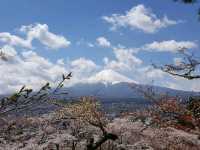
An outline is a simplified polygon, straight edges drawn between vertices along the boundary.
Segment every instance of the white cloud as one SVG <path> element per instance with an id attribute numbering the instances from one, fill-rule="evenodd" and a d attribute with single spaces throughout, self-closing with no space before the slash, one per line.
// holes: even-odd
<path id="1" fill-rule="evenodd" d="M 4 94 L 8 92 L 11 92 L 18 89 L 23 85 L 27 85 L 35 89 L 39 87 L 43 84 L 48 81 L 48 82 L 55 83 L 62 74 L 69 72 L 64 67 L 57 64 L 54 64 L 51 62 L 32 51 L 25 51 L 27 52 L 22 52 L 21 55 L 17 55 L 13 57 L 7 61 L 0 60 L 0 73 L 1 77 L 0 86 L 2 90 L 1 90 L 0 94 Z"/>
<path id="2" fill-rule="evenodd" d="M 163 86 L 174 89 L 189 91 L 194 91 L 199 92 L 200 90 L 200 85 L 199 87 L 200 81 L 198 80 L 188 80 L 181 78 L 173 77 L 173 79 L 171 80 L 166 81 L 165 84 L 163 83 L 160 85 Z"/>
<path id="3" fill-rule="evenodd" d="M 51 49 L 55 49 L 64 48 L 69 46 L 71 42 L 67 40 L 64 36 L 58 35 L 55 34 L 49 31 L 48 25 L 44 24 L 38 24 L 40 23 L 32 25 L 26 26 L 22 26 L 20 29 L 20 31 L 26 34 L 26 39 L 24 39 L 18 36 L 10 34 L 11 33 L 5 32 L 0 33 L 0 41 L 9 45 L 16 46 L 18 46 L 26 48 L 33 48 L 32 45 L 32 41 L 34 40 L 38 40 L 44 45 Z"/>
<path id="4" fill-rule="evenodd" d="M 106 66 L 104 67 L 107 68 L 117 70 L 119 71 L 130 70 L 134 69 L 135 67 L 140 65 L 142 64 L 142 60 L 133 55 L 133 51 L 129 49 L 118 47 L 114 47 L 113 49 L 114 55 L 115 53 L 116 60 L 109 60 L 108 58 L 104 58 L 104 60 L 103 60 Z"/>
<path id="5" fill-rule="evenodd" d="M 123 62 L 130 65 L 131 66 L 140 65 L 142 62 L 142 60 L 141 60 L 135 56 L 133 55 L 132 51 L 126 49 L 120 48 L 114 48 L 114 52 L 117 59 L 121 62 Z"/>
<path id="6" fill-rule="evenodd" d="M 93 44 L 89 42 L 90 43 L 87 43 L 88 46 L 92 48 L 93 46 L 94 48 L 94 44 Z"/>
<path id="7" fill-rule="evenodd" d="M 57 62 L 57 64 L 61 65 L 65 65 L 64 60 L 65 59 L 60 58 L 62 59 L 58 59 Z"/>
<path id="8" fill-rule="evenodd" d="M 145 66 L 141 67 L 137 70 L 140 75 L 138 76 L 143 77 L 145 78 L 143 79 L 147 78 L 145 79 L 150 81 L 147 82 L 157 79 L 163 79 L 167 74 L 159 69 L 157 69 L 149 65 L 147 66 Z M 142 78 L 141 79 L 144 81 Z"/>
<path id="9" fill-rule="evenodd" d="M 169 74 L 162 71 L 158 69 L 156 69 L 151 66 L 141 66 L 141 67 L 136 69 L 134 73 L 135 76 L 134 77 L 139 83 L 144 84 L 153 84 L 158 86 L 170 88 L 179 90 L 192 91 L 192 90 L 196 91 L 200 91 L 200 87 L 198 85 L 200 84 L 200 80 L 188 80 L 178 77 L 170 75 Z"/>
<path id="10" fill-rule="evenodd" d="M 99 37 L 99 46 L 108 47 L 112 49 L 115 57 L 113 60 L 106 57 L 103 59 L 104 65 L 102 66 L 97 65 L 94 61 L 83 57 L 70 61 L 65 61 L 63 58 L 59 59 L 54 63 L 32 51 L 17 52 L 14 48 L 14 46 L 18 46 L 28 48 L 32 48 L 32 42 L 35 38 L 48 47 L 54 49 L 68 46 L 63 42 L 58 42 L 62 37 L 49 32 L 47 25 L 35 24 L 37 25 L 25 26 L 20 29 L 27 35 L 26 40 L 8 33 L 0 33 L 0 41 L 8 44 L 3 46 L 2 50 L 8 57 L 8 61 L 4 61 L 0 59 L 0 77 L 1 75 L 0 86 L 1 89 L 0 94 L 4 94 L 20 88 L 24 85 L 27 85 L 35 89 L 39 87 L 44 83 L 49 82 L 54 85 L 60 78 L 63 73 L 73 72 L 73 77 L 69 84 L 71 85 L 82 82 L 102 82 L 106 83 L 129 82 L 134 82 L 138 81 L 139 83 L 146 84 L 151 83 L 152 80 L 156 81 L 156 85 L 169 87 L 177 89 L 192 90 L 200 90 L 199 81 L 193 81 L 189 82 L 179 78 L 175 78 L 151 66 L 145 66 L 142 61 L 134 54 L 141 50 L 152 51 L 165 51 L 174 52 L 182 48 L 196 48 L 197 46 L 196 42 L 186 41 L 174 41 L 176 40 L 158 42 L 158 41 L 145 45 L 139 48 L 127 48 L 120 45 L 117 47 L 112 46 L 110 42 L 105 37 Z M 174 63 L 181 63 L 181 58 L 174 58 Z M 51 43 L 53 39 L 55 43 Z M 91 47 L 95 45 L 91 43 Z"/>
<path id="11" fill-rule="evenodd" d="M 154 41 L 154 42 L 149 44 L 145 44 L 141 49 L 143 50 L 152 51 L 161 52 L 165 51 L 172 52 L 176 52 L 181 49 L 183 48 L 190 49 L 198 47 L 196 43 L 191 41 L 180 41 L 170 40 L 168 41 L 161 41 L 163 42 Z"/>
<path id="12" fill-rule="evenodd" d="M 0 59 L 0 77 L 1 75 L 0 87 L 1 89 L 0 94 L 4 94 L 10 92 L 12 92 L 19 89 L 24 85 L 26 85 L 31 88 L 36 89 L 40 87 L 47 82 L 50 82 L 53 86 L 61 79 L 61 75 L 64 73 L 69 73 L 71 70 L 73 73 L 73 77 L 69 84 L 67 84 L 68 86 L 78 82 L 81 82 L 81 80 L 85 80 L 89 78 L 92 74 L 95 74 L 98 68 L 98 66 L 91 60 L 83 58 L 79 58 L 65 63 L 66 62 L 62 59 L 58 59 L 56 63 L 53 63 L 47 59 L 38 55 L 38 54 L 32 51 L 25 51 L 18 54 L 15 52 L 14 48 L 6 46 L 9 49 L 5 49 L 7 53 L 11 51 L 11 54 L 15 54 L 6 61 Z"/>
<path id="13" fill-rule="evenodd" d="M 73 77 L 71 81 L 70 80 L 71 85 L 76 84 L 74 83 L 88 82 L 88 78 L 93 75 L 98 71 L 99 71 L 100 68 L 101 67 L 96 64 L 92 60 L 84 58 L 85 57 L 81 57 L 81 58 L 76 59 L 69 62 L 69 67 L 70 69 L 73 73 Z"/>
<path id="14" fill-rule="evenodd" d="M 112 16 L 104 16 L 103 19 L 104 20 L 112 25 L 112 30 L 116 30 L 117 28 L 124 27 L 129 27 L 132 29 L 137 29 L 141 30 L 146 33 L 154 33 L 159 30 L 159 29 L 168 27 L 169 26 L 177 24 L 179 22 L 172 20 L 168 19 L 168 17 L 166 16 L 161 19 L 160 19 L 149 9 L 144 6 L 144 5 L 141 4 L 134 7 L 130 10 L 125 13 L 127 14 L 112 14 Z"/>
<path id="15" fill-rule="evenodd" d="M 111 61 L 107 62 L 105 68 L 106 68 L 112 69 L 118 71 L 124 71 L 132 69 L 129 67 L 131 66 L 129 66 L 126 64 L 125 63 L 114 60 L 109 60 Z"/>
<path id="16" fill-rule="evenodd" d="M 91 60 L 84 58 L 78 58 L 80 59 L 73 60 L 70 64 L 74 71 L 75 70 L 77 72 L 85 72 L 90 73 L 98 68 L 98 66 Z"/>
<path id="17" fill-rule="evenodd" d="M 32 48 L 31 41 L 23 39 L 17 36 L 13 35 L 9 34 L 11 33 L 6 32 L 2 32 L 1 34 L 0 32 L 0 41 L 8 44 L 14 46 L 18 46 L 28 48 Z"/>
<path id="18" fill-rule="evenodd" d="M 19 30 L 27 34 L 27 38 L 30 42 L 31 41 L 35 39 L 39 40 L 40 42 L 49 48 L 53 49 L 57 49 L 67 47 L 69 46 L 71 42 L 67 40 L 64 36 L 53 34 L 55 33 L 50 32 L 47 24 L 38 24 L 40 23 L 32 25 L 26 26 L 22 26 Z"/>
<path id="19" fill-rule="evenodd" d="M 7 57 L 13 57 L 17 55 L 17 51 L 11 46 L 9 45 L 5 45 L 1 48 L 1 52 L 3 52 L 6 56 Z"/>
<path id="20" fill-rule="evenodd" d="M 153 44 L 151 43 L 141 47 L 137 48 L 127 48 L 123 46 L 120 45 L 116 47 L 112 46 L 109 47 L 113 49 L 113 51 L 115 58 L 116 59 L 111 59 L 107 57 L 103 58 L 104 65 L 103 68 L 105 69 L 96 74 L 94 74 L 90 77 L 85 80 L 85 82 L 102 82 L 106 83 L 108 82 L 115 83 L 119 81 L 115 77 L 116 72 L 117 74 L 127 78 L 135 82 L 138 82 L 142 84 L 152 84 L 159 86 L 168 87 L 181 90 L 193 90 L 198 91 L 199 89 L 195 82 L 184 82 L 184 80 L 171 76 L 168 74 L 158 69 L 156 69 L 150 65 L 144 65 L 142 60 L 135 56 L 134 54 L 142 50 L 155 51 L 160 52 L 164 51 L 175 52 L 184 47 L 185 48 L 196 48 L 197 46 L 198 45 L 194 42 L 190 41 L 179 41 L 171 40 L 167 41 L 157 42 L 157 44 Z M 180 62 L 181 60 L 177 58 L 178 59 L 174 59 L 175 62 Z M 119 80 L 122 82 L 127 80 L 122 79 L 124 80 Z M 112 74 L 114 74 L 114 78 L 113 76 Z"/>
<path id="21" fill-rule="evenodd" d="M 98 45 L 104 47 L 110 47 L 111 45 L 111 43 L 104 37 L 100 37 L 96 39 Z"/>
<path id="22" fill-rule="evenodd" d="M 40 56 L 36 53 L 32 51 L 27 51 L 17 54 L 14 48 L 10 47 L 10 50 L 6 49 L 11 54 L 15 57 L 12 57 L 7 61 L 0 60 L 0 73 L 1 77 L 0 84 L 1 89 L 0 94 L 4 94 L 19 89 L 24 85 L 27 85 L 32 88 L 36 89 L 40 87 L 43 83 L 49 82 L 53 85 L 57 83 L 63 73 L 73 72 L 73 78 L 66 84 L 67 86 L 82 82 L 90 83 L 97 82 L 109 83 L 126 82 L 137 82 L 144 84 L 149 83 L 153 80 L 156 81 L 155 85 L 158 85 L 177 89 L 192 90 L 200 90 L 198 81 L 189 81 L 178 78 L 175 78 L 159 70 L 155 69 L 150 66 L 144 66 L 134 67 L 130 70 L 126 70 L 128 74 L 121 72 L 116 71 L 115 67 L 110 67 L 109 69 L 105 69 L 103 66 L 99 66 L 89 59 L 83 58 L 79 58 L 65 63 L 64 59 L 58 59 L 56 63 L 53 63 L 47 59 Z M 122 67 L 127 67 L 127 62 L 124 60 L 125 56 L 122 56 L 123 58 L 116 59 L 116 66 L 118 65 Z M 115 60 L 110 60 L 105 57 L 104 61 L 108 66 L 108 63 L 111 63 Z M 129 77 L 125 76 L 128 75 Z"/>
<path id="23" fill-rule="evenodd" d="M 76 45 L 81 46 L 79 45 L 86 46 L 92 48 L 96 46 L 95 43 L 87 41 L 86 39 L 82 38 L 76 42 Z"/>

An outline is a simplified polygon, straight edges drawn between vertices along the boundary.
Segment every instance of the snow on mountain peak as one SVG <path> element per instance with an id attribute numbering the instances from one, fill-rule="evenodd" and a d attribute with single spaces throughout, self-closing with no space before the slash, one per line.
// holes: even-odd
<path id="1" fill-rule="evenodd" d="M 106 70 L 101 71 L 95 75 L 89 78 L 88 81 L 92 83 L 97 83 L 99 82 L 107 84 L 108 83 L 115 84 L 121 82 L 132 82 L 137 83 L 137 82 L 117 72 L 110 69 L 106 69 Z"/>

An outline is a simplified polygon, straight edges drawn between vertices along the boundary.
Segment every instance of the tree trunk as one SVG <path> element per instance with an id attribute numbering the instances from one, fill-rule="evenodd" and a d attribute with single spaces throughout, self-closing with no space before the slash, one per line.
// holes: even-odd
<path id="1" fill-rule="evenodd" d="M 87 145 L 87 150 L 97 150 L 97 148 L 98 148 L 104 143 L 108 140 L 113 140 L 114 141 L 118 139 L 117 135 L 110 133 L 106 133 L 95 143 L 94 144 L 94 140 L 95 139 L 91 138 Z"/>

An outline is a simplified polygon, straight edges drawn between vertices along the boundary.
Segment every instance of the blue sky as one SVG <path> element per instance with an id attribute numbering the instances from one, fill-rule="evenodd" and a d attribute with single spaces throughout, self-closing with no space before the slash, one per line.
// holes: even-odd
<path id="1" fill-rule="evenodd" d="M 27 75 L 27 83 L 34 87 L 37 80 L 39 84 L 46 81 L 42 74 L 37 74 L 38 78 L 34 77 L 36 73 L 31 74 L 27 67 L 23 68 L 24 64 L 28 65 L 24 53 L 29 53 L 28 57 L 32 57 L 36 55 L 40 59 L 44 59 L 45 63 L 51 63 L 51 69 L 43 68 L 40 60 L 37 64 L 40 68 L 33 69 L 41 69 L 43 73 L 47 72 L 54 72 L 68 71 L 73 70 L 75 75 L 73 83 L 77 83 L 78 80 L 87 81 L 90 79 L 100 81 L 98 74 L 105 76 L 106 80 L 112 81 L 125 79 L 129 79 L 138 82 L 150 83 L 153 80 L 157 80 L 154 84 L 173 88 L 187 90 L 200 90 L 195 82 L 186 82 L 181 79 L 175 79 L 169 76 L 151 68 L 150 63 L 154 62 L 158 64 L 173 63 L 174 59 L 178 57 L 176 53 L 178 47 L 184 46 L 195 52 L 196 55 L 200 55 L 198 48 L 200 36 L 200 24 L 197 17 L 198 4 L 192 5 L 186 5 L 179 3 L 175 3 L 170 0 L 159 1 L 157 0 L 98 0 L 86 0 L 82 1 L 74 0 L 47 0 L 43 1 L 39 0 L 22 0 L 18 1 L 8 0 L 2 0 L 0 3 L 0 17 L 1 21 L 0 30 L 0 43 L 6 53 L 5 46 L 12 51 L 16 51 L 15 57 L 19 60 L 11 63 L 0 62 L 2 68 L 0 72 L 4 77 L 0 84 L 7 91 L 11 91 L 16 89 L 26 82 L 18 81 Z M 54 36 L 50 38 L 39 35 L 33 34 L 29 37 L 32 41 L 28 41 L 28 38 L 29 30 L 45 28 L 45 36 Z M 47 76 L 46 80 L 53 82 L 57 80 L 59 74 Z M 14 37 L 10 35 L 14 35 L 27 44 L 30 44 L 25 46 L 16 42 Z M 51 45 L 51 40 L 57 40 L 56 47 Z M 21 64 L 24 71 L 16 70 L 16 66 L 20 67 Z M 30 58 L 29 62 L 36 63 L 37 59 Z M 26 26 L 26 31 L 20 31 L 21 26 Z M 62 59 L 63 63 L 61 67 L 57 62 Z M 11 81 L 14 77 L 12 76 L 18 76 L 15 81 Z M 113 79 L 107 79 L 107 76 L 113 76 Z M 149 77 L 142 77 L 145 73 Z M 144 18 L 138 15 L 146 15 Z M 4 68 L 10 67 L 9 71 Z M 10 36 L 4 34 L 9 32 Z M 146 16 L 148 20 L 143 20 Z M 171 45 L 176 45 L 177 47 L 172 47 Z M 10 74 L 5 76 L 5 72 Z M 63 37 L 65 40 L 60 42 Z M 85 62 L 85 66 L 80 66 L 84 64 Z M 126 61 L 130 59 L 130 62 Z"/>

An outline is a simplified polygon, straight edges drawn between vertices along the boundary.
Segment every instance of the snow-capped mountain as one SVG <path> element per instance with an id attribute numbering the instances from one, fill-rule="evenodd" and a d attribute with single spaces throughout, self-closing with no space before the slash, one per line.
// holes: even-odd
<path id="1" fill-rule="evenodd" d="M 143 89 L 152 88 L 154 89 L 156 93 L 161 94 L 167 94 L 173 96 L 180 96 L 185 98 L 198 93 L 184 91 L 176 90 L 163 87 L 147 85 L 143 85 L 139 84 L 135 81 L 119 73 L 112 70 L 104 70 L 87 79 L 87 82 L 77 83 L 72 86 L 62 89 L 70 93 L 66 96 L 64 94 L 65 98 L 76 98 L 82 96 L 93 96 L 97 97 L 101 99 L 139 99 L 143 98 L 143 95 L 138 91 L 138 87 Z"/>
<path id="2" fill-rule="evenodd" d="M 114 84 L 122 82 L 137 83 L 137 82 L 117 72 L 110 69 L 105 70 L 101 71 L 100 72 L 93 76 L 88 79 L 88 82 L 91 83 L 102 83 L 106 84 L 110 83 Z"/>
<path id="3" fill-rule="evenodd" d="M 141 88 L 146 89 L 149 87 L 151 87 L 159 94 L 167 94 L 173 96 L 179 96 L 187 98 L 187 97 L 195 94 L 196 95 L 198 93 L 183 91 L 181 91 L 167 88 L 155 86 L 145 85 L 141 85 L 133 83 L 125 82 L 119 82 L 114 84 L 112 83 L 85 83 L 77 84 L 71 87 L 66 89 L 68 92 L 69 93 L 67 97 L 72 97 L 89 96 L 93 96 L 98 97 L 102 99 L 118 99 L 137 98 L 141 98 L 143 97 L 141 93 L 137 90 L 138 86 Z"/>

